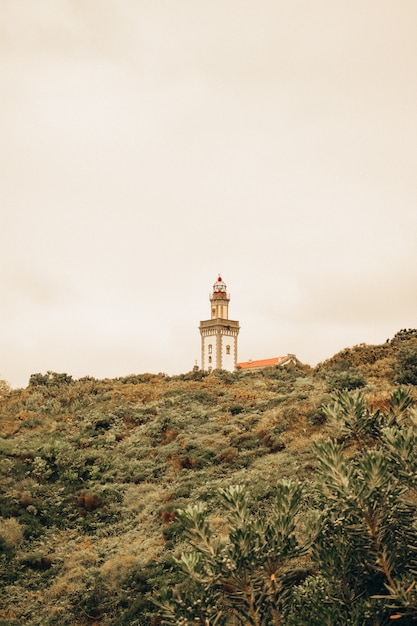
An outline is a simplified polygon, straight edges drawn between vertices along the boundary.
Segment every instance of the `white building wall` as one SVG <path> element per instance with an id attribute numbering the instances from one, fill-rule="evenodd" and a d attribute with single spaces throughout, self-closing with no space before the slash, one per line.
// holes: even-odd
<path id="1" fill-rule="evenodd" d="M 202 369 L 206 371 L 210 369 L 223 369 L 233 372 L 235 369 L 235 364 L 237 356 L 237 337 L 220 334 L 219 336 L 217 333 L 212 335 L 207 335 L 202 337 Z M 218 353 L 217 350 L 217 342 L 219 338 L 220 344 L 220 349 L 221 363 L 217 362 Z"/>
<path id="2" fill-rule="evenodd" d="M 222 369 L 234 372 L 235 366 L 236 337 L 224 335 L 222 335 L 221 339 Z M 227 347 L 229 346 L 229 352 Z"/>
<path id="3" fill-rule="evenodd" d="M 216 335 L 202 336 L 202 370 L 208 370 L 209 368 L 216 369 Z M 209 361 L 211 356 L 211 362 Z"/>

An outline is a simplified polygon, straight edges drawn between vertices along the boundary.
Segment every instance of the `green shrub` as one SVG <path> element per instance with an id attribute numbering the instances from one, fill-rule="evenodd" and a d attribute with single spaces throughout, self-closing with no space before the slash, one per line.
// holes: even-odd
<path id="1" fill-rule="evenodd" d="M 232 616 L 241 624 L 298 626 L 303 623 L 314 626 L 344 624 L 354 626 L 384 624 L 399 617 L 407 625 L 415 621 L 417 606 L 415 567 L 417 562 L 416 491 L 417 462 L 414 457 L 417 438 L 417 416 L 410 394 L 400 389 L 392 395 L 385 413 L 369 409 L 360 392 L 339 391 L 334 402 L 324 409 L 331 425 L 343 435 L 343 440 L 356 449 L 348 457 L 343 446 L 332 440 L 320 441 L 314 445 L 319 471 L 318 482 L 308 498 L 311 510 L 301 512 L 301 487 L 298 483 L 279 481 L 273 506 L 251 507 L 248 490 L 240 486 L 221 490 L 220 494 L 226 513 L 224 517 L 228 531 L 219 535 L 209 522 L 204 504 L 187 507 L 179 516 L 189 547 L 176 561 L 186 580 L 156 599 L 163 624 L 215 623 L 224 626 L 234 622 Z"/>
<path id="2" fill-rule="evenodd" d="M 38 552 L 29 553 L 20 558 L 20 562 L 24 567 L 39 571 L 44 571 L 49 570 L 52 566 L 53 562 L 51 557 L 45 554 L 41 551 L 36 551 Z"/>
<path id="3" fill-rule="evenodd" d="M 358 368 L 344 364 L 340 364 L 326 373 L 326 381 L 330 391 L 343 390 L 351 390 L 358 389 L 365 386 L 366 382 L 363 372 Z"/>
<path id="4" fill-rule="evenodd" d="M 231 415 L 237 415 L 245 411 L 245 407 L 243 405 L 239 404 L 233 404 L 235 405 L 230 406 L 229 410 Z"/>
<path id="5" fill-rule="evenodd" d="M 191 547 L 175 561 L 186 576 L 186 585 L 178 584 L 176 588 L 156 600 L 165 624 L 211 623 L 228 624 L 233 614 L 241 624 L 280 624 L 281 605 L 289 579 L 283 573 L 283 566 L 302 553 L 303 547 L 298 543 L 295 531 L 295 519 L 301 502 L 301 486 L 296 482 L 280 481 L 277 486 L 271 510 L 261 517 L 258 511 L 252 512 L 248 505 L 248 492 L 240 485 L 221 490 L 220 495 L 225 511 L 225 519 L 228 525 L 228 536 L 220 539 L 209 525 L 205 506 L 201 504 L 191 506 L 180 512 L 180 522 Z"/>
<path id="6" fill-rule="evenodd" d="M 407 345 L 399 349 L 397 356 L 397 364 L 395 370 L 395 379 L 398 384 L 417 385 L 417 346 L 414 341 L 411 345 Z"/>

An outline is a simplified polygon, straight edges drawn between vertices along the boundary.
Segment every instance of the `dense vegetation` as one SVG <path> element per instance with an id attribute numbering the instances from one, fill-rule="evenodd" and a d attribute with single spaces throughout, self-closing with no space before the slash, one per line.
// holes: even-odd
<path id="1" fill-rule="evenodd" d="M 143 374 L 111 380 L 79 379 L 59 373 L 33 374 L 26 389 L 9 390 L 4 382 L 0 387 L 1 481 L 0 510 L 0 626 L 23 624 L 34 626 L 201 624 L 207 625 L 358 625 L 411 624 L 417 620 L 416 580 L 417 576 L 417 460 L 415 455 L 417 435 L 417 330 L 403 330 L 382 346 L 359 345 L 343 351 L 317 367 L 270 368 L 257 373 L 215 371 L 209 377 L 198 371 L 178 376 Z"/>

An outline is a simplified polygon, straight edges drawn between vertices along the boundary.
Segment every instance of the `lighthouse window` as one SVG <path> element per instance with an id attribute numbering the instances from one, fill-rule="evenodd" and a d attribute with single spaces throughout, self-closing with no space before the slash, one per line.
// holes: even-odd
<path id="1" fill-rule="evenodd" d="M 208 347 L 208 353 L 211 354 L 212 354 L 212 344 L 209 344 Z"/>
<path id="2" fill-rule="evenodd" d="M 230 345 L 226 345 L 226 354 L 229 355 L 230 355 Z"/>

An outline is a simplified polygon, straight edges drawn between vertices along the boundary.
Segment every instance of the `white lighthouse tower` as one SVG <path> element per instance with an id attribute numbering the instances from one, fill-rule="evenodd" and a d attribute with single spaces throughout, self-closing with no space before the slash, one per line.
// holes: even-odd
<path id="1" fill-rule="evenodd" d="M 210 295 L 211 311 L 211 320 L 201 321 L 199 327 L 202 341 L 201 346 L 201 366 L 203 371 L 210 371 L 213 369 L 221 369 L 230 371 L 234 371 L 237 363 L 237 341 L 240 328 L 238 321 L 229 320 L 228 313 L 228 309 L 230 298 L 226 290 L 226 285 L 219 274 L 217 281 L 213 284 L 213 291 Z"/>

